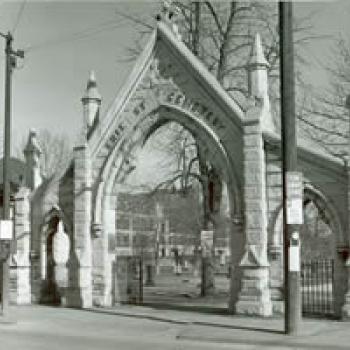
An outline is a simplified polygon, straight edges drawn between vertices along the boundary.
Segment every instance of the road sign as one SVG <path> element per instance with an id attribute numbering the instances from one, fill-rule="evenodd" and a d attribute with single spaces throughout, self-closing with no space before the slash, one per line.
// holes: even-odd
<path id="1" fill-rule="evenodd" d="M 299 272 L 300 270 L 300 248 L 297 244 L 296 246 L 292 245 L 289 248 L 289 271 L 294 272 Z"/>
<path id="2" fill-rule="evenodd" d="M 11 220 L 0 220 L 0 240 L 12 240 L 13 230 L 13 221 Z"/>
<path id="3" fill-rule="evenodd" d="M 287 172 L 286 176 L 287 176 L 286 180 L 287 200 L 287 225 L 303 225 L 303 183 L 302 174 L 298 172 Z"/>

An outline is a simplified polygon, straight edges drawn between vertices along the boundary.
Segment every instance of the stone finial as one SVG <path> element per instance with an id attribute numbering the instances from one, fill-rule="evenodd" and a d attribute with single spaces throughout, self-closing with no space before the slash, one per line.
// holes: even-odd
<path id="1" fill-rule="evenodd" d="M 89 133 L 92 127 L 99 119 L 99 113 L 102 99 L 97 87 L 96 77 L 94 71 L 90 71 L 89 79 L 88 80 L 86 89 L 84 95 L 81 100 L 83 105 L 84 122 L 83 133 L 85 138 Z"/>
<path id="2" fill-rule="evenodd" d="M 247 65 L 248 73 L 248 87 L 250 96 L 262 99 L 265 99 L 268 95 L 268 84 L 267 71 L 269 64 L 266 59 L 264 55 L 261 39 L 259 33 L 256 33 L 254 41 L 251 49 L 249 61 Z"/>
<path id="3" fill-rule="evenodd" d="M 42 150 L 39 143 L 36 130 L 31 129 L 29 134 L 27 143 L 25 148 L 23 151 L 26 161 L 26 183 L 29 188 L 33 190 L 37 188 L 41 184 L 42 180 L 42 176 L 40 166 L 40 157 L 42 153 Z"/>
<path id="4" fill-rule="evenodd" d="M 258 100 L 262 104 L 261 118 L 263 129 L 266 131 L 275 131 L 275 127 L 271 111 L 270 104 L 269 96 L 268 77 L 268 72 L 269 64 L 265 57 L 261 40 L 259 33 L 256 33 L 254 41 L 252 47 L 249 61 L 247 65 L 248 75 L 248 88 L 250 97 L 254 99 L 254 101 Z"/>
<path id="5" fill-rule="evenodd" d="M 253 45 L 252 46 L 250 56 L 250 60 L 248 64 L 249 68 L 258 67 L 263 67 L 268 68 L 269 64 L 265 57 L 263 50 L 263 48 L 260 35 L 259 33 L 256 33 Z"/>
<path id="6" fill-rule="evenodd" d="M 174 4 L 172 0 L 163 0 L 162 2 L 162 6 L 159 14 L 157 14 L 156 19 L 158 21 L 162 21 L 167 24 L 179 40 L 181 40 L 181 35 L 180 35 L 178 27 L 175 22 L 176 22 L 176 18 L 179 13 L 179 11 L 178 7 Z"/>
<path id="7" fill-rule="evenodd" d="M 102 99 L 100 94 L 97 88 L 97 85 L 95 73 L 92 69 L 90 72 L 90 73 L 85 92 L 84 97 L 83 95 L 82 100 L 83 104 L 88 102 L 91 100 L 96 100 L 100 102 L 101 102 Z"/>
<path id="8" fill-rule="evenodd" d="M 42 153 L 41 146 L 40 148 L 39 142 L 37 138 L 37 132 L 35 129 L 31 129 L 29 133 L 28 140 L 23 152 L 25 152 L 24 153 L 26 157 L 31 153 L 36 155 L 39 157 Z"/>

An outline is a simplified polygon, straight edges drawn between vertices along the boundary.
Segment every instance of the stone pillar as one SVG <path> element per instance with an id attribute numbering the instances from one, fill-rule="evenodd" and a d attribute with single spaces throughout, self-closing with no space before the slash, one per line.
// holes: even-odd
<path id="1" fill-rule="evenodd" d="M 239 265 L 241 261 L 245 241 L 243 223 L 243 219 L 241 215 L 236 214 L 228 223 L 230 226 L 230 238 L 229 236 L 230 252 L 231 252 L 230 257 L 228 272 L 228 276 L 230 280 L 230 292 L 228 304 L 229 312 L 233 315 L 236 311 L 236 305 L 240 289 L 242 271 Z"/>
<path id="2" fill-rule="evenodd" d="M 100 232 L 95 235 L 93 239 L 93 269 L 92 273 L 93 277 L 93 304 L 96 306 L 108 306 L 112 305 L 112 270 L 113 264 L 118 265 L 118 258 L 115 254 L 114 250 L 110 252 L 108 248 L 109 240 L 116 240 L 116 211 L 114 203 L 116 198 L 109 194 L 105 194 L 103 198 L 102 209 L 102 216 L 103 224 Z M 116 279 L 113 284 L 119 284 Z"/>
<path id="3" fill-rule="evenodd" d="M 269 266 L 267 258 L 267 223 L 265 155 L 262 133 L 261 110 L 260 106 L 257 107 L 253 106 L 246 114 L 246 122 L 244 126 L 244 197 L 246 246 L 245 252 L 240 264 L 242 271 L 241 289 L 236 307 L 236 312 L 240 314 L 250 314 L 255 315 L 268 316 L 272 314 L 272 308 L 269 285 Z"/>
<path id="4" fill-rule="evenodd" d="M 215 273 L 214 258 L 214 227 L 210 221 L 210 225 L 208 225 L 208 230 L 202 231 L 201 234 L 201 296 L 209 295 L 213 293 L 215 288 L 214 271 Z"/>
<path id="5" fill-rule="evenodd" d="M 73 307 L 78 307 L 87 308 L 92 306 L 92 292 L 91 269 L 92 264 L 91 247 L 91 173 L 89 150 L 86 144 L 74 148 L 74 199 L 73 222 L 73 229 L 70 256 L 68 264 L 69 270 L 69 286 L 67 292 L 67 305 Z"/>
<path id="6" fill-rule="evenodd" d="M 30 304 L 31 302 L 30 268 L 30 199 L 29 201 L 30 190 L 26 188 L 21 188 L 15 198 L 15 211 L 14 216 L 15 234 L 17 245 L 17 249 L 13 257 L 11 265 L 11 274 L 14 279 L 11 284 L 13 288 L 11 288 L 11 301 L 17 305 Z"/>

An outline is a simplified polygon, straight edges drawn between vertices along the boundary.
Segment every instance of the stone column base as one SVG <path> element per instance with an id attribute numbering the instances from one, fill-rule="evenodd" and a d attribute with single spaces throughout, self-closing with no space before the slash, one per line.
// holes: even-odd
<path id="1" fill-rule="evenodd" d="M 26 305 L 31 304 L 31 299 L 30 276 L 30 267 L 28 266 L 22 267 L 24 266 L 16 266 L 15 268 L 11 268 L 11 270 L 14 269 L 14 271 L 11 271 L 11 278 L 16 279 L 12 283 L 14 290 L 11 290 L 10 297 L 11 302 L 17 305 Z"/>
<path id="2" fill-rule="evenodd" d="M 67 288 L 66 293 L 66 305 L 67 307 L 78 308 L 91 308 L 92 306 L 92 296 L 91 289 L 85 288 Z"/>
<path id="3" fill-rule="evenodd" d="M 269 274 L 268 267 L 244 267 L 241 285 L 241 290 L 235 308 L 236 314 L 253 315 L 267 317 L 272 315 L 272 305 L 268 283 L 268 278 Z"/>
<path id="4" fill-rule="evenodd" d="M 268 317 L 272 315 L 272 307 L 271 303 L 268 303 L 256 300 L 242 300 L 242 299 L 237 302 L 236 307 L 236 314 L 244 315 Z"/>
<path id="5" fill-rule="evenodd" d="M 68 307 L 83 308 L 88 308 L 92 307 L 92 296 L 91 273 L 91 267 L 81 267 L 73 266 L 76 264 L 71 264 L 68 271 L 69 277 L 68 286 L 66 289 L 66 302 Z"/>
<path id="6" fill-rule="evenodd" d="M 97 295 L 97 294 L 93 296 L 93 305 L 96 307 L 105 307 L 112 306 L 112 297 L 111 292 L 106 290 L 106 288 L 103 288 L 103 291 L 101 292 Z"/>

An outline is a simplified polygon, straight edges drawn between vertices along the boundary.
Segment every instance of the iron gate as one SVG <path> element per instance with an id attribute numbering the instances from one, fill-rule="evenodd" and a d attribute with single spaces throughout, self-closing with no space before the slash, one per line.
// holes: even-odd
<path id="1" fill-rule="evenodd" d="M 301 265 L 302 308 L 302 310 L 304 315 L 321 316 L 334 316 L 334 259 L 320 259 L 318 260 L 304 261 Z"/>

